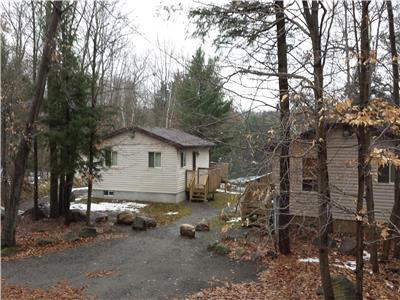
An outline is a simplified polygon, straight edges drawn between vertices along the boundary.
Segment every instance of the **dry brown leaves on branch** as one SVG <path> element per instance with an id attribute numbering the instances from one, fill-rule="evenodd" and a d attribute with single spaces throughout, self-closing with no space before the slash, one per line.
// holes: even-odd
<path id="1" fill-rule="evenodd" d="M 58 283 L 54 286 L 46 290 L 34 288 L 23 287 L 14 285 L 6 284 L 3 278 L 2 280 L 1 293 L 1 299 L 16 300 L 46 299 L 69 300 L 81 300 L 90 299 L 88 296 L 84 295 L 84 291 L 85 287 L 76 288 L 71 286 L 68 282 L 64 281 Z"/>

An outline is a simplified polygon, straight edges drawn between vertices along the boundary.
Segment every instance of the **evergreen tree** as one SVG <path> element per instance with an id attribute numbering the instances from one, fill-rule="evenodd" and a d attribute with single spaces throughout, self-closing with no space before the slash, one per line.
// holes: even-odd
<path id="1" fill-rule="evenodd" d="M 223 131 L 223 126 L 226 122 L 231 106 L 231 101 L 225 101 L 221 79 L 217 74 L 216 60 L 209 58 L 206 64 L 204 51 L 200 47 L 196 52 L 191 61 L 188 70 L 185 74 L 177 74 L 175 78 L 177 107 L 177 120 L 180 128 L 193 134 L 214 141 L 217 145 L 212 154 L 212 159 L 216 160 L 220 160 L 227 151 L 226 142 Z"/>

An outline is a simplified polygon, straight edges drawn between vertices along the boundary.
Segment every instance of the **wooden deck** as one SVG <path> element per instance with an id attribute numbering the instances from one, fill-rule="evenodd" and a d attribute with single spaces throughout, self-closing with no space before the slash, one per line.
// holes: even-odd
<path id="1" fill-rule="evenodd" d="M 216 190 L 217 190 L 221 183 L 226 183 L 228 180 L 228 175 L 229 165 L 226 163 L 211 163 L 209 168 L 199 168 L 195 171 L 189 170 L 186 171 L 186 190 L 188 193 L 189 201 L 207 201 L 208 197 L 214 194 Z"/>

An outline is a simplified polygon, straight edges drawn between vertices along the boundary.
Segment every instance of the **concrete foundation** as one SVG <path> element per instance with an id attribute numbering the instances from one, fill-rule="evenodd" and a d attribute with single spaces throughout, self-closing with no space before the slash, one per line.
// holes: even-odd
<path id="1" fill-rule="evenodd" d="M 153 202 L 162 203 L 178 203 L 184 201 L 186 198 L 186 192 L 181 192 L 176 194 L 160 193 L 153 193 L 126 191 L 118 191 L 108 190 L 114 193 L 112 196 L 108 195 L 104 195 L 104 191 L 95 189 L 93 191 L 93 197 L 107 199 L 129 200 L 132 201 Z"/>

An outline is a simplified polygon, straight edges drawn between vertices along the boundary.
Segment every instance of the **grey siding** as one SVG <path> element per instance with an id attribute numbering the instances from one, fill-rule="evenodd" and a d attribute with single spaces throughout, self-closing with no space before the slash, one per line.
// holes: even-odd
<path id="1" fill-rule="evenodd" d="M 350 220 L 354 219 L 355 205 L 358 185 L 357 172 L 357 140 L 355 135 L 348 137 L 343 136 L 341 129 L 332 129 L 329 134 L 328 139 L 328 168 L 331 190 L 331 198 L 333 206 L 333 216 L 337 219 L 346 219 Z M 310 144 L 302 143 L 296 143 L 291 145 L 291 162 L 290 171 L 291 187 L 290 212 L 295 215 L 314 216 L 318 216 L 318 199 L 316 192 L 302 191 L 302 157 L 305 155 L 316 155 L 313 151 L 309 151 Z M 394 197 L 394 184 L 377 183 L 377 166 L 373 166 L 374 181 L 373 183 L 376 217 L 380 220 L 387 220 L 393 205 Z M 279 158 L 278 153 L 273 157 L 272 166 L 272 179 L 279 190 Z"/>

